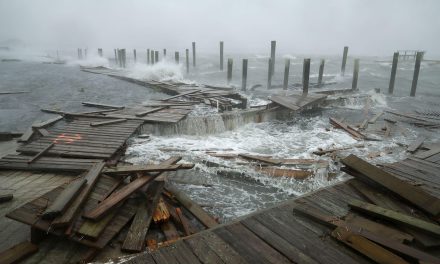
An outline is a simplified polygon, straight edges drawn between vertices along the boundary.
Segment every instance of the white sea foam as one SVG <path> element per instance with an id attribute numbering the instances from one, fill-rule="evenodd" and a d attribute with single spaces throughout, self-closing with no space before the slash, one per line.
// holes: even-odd
<path id="1" fill-rule="evenodd" d="M 176 82 L 189 81 L 184 79 L 183 74 L 183 66 L 176 64 L 172 62 L 165 61 L 161 61 L 153 65 L 150 65 L 138 63 L 134 64 L 131 68 L 128 69 L 128 77 L 144 80 L 172 81 Z"/>

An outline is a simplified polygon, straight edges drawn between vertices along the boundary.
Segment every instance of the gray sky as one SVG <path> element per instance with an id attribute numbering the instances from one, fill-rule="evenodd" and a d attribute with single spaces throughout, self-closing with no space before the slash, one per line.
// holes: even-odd
<path id="1" fill-rule="evenodd" d="M 225 40 L 225 49 L 232 52 L 267 53 L 270 45 L 270 40 L 277 40 L 277 52 L 284 53 L 340 54 L 344 45 L 350 46 L 350 53 L 364 55 L 390 55 L 395 49 L 426 49 L 429 55 L 440 54 L 440 17 L 437 13 L 440 9 L 440 1 L 436 0 L 288 0 L 187 0 L 118 0 L 0 0 L 0 41 L 13 38 L 21 39 L 29 46 L 48 49 L 55 48 L 74 49 L 78 47 L 102 48 L 167 48 L 171 50 L 188 48 L 193 40 L 197 42 L 199 52 L 217 52 L 219 40 Z"/>

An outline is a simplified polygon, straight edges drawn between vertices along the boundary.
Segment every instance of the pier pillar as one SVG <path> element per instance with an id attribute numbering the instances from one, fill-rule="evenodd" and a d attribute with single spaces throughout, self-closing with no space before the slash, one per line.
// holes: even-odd
<path id="1" fill-rule="evenodd" d="M 189 73 L 189 49 L 187 49 L 185 50 L 186 56 L 186 71 L 188 75 Z"/>
<path id="2" fill-rule="evenodd" d="M 353 78 L 352 83 L 352 90 L 356 90 L 357 88 L 358 79 L 359 71 L 359 59 L 355 59 L 354 62 Z"/>
<path id="3" fill-rule="evenodd" d="M 242 62 L 242 91 L 246 91 L 247 81 L 247 77 L 248 63 L 248 59 L 243 59 Z"/>
<path id="4" fill-rule="evenodd" d="M 224 42 L 222 41 L 220 41 L 220 70 L 223 71 L 224 53 Z"/>
<path id="5" fill-rule="evenodd" d="M 155 62 L 156 64 L 159 60 L 159 51 L 155 51 Z"/>
<path id="6" fill-rule="evenodd" d="M 134 49 L 133 52 L 134 57 L 134 61 L 136 64 L 137 58 L 136 49 Z"/>
<path id="7" fill-rule="evenodd" d="M 150 53 L 151 64 L 154 65 L 155 63 L 155 57 L 154 50 L 151 50 Z"/>
<path id="8" fill-rule="evenodd" d="M 388 92 L 389 94 L 393 94 L 394 87 L 395 83 L 395 80 L 397 69 L 398 60 L 399 56 L 399 52 L 395 52 L 393 55 L 393 57 L 391 73 L 389 85 L 389 89 Z"/>
<path id="9" fill-rule="evenodd" d="M 307 95 L 308 93 L 309 83 L 310 69 L 310 65 L 311 59 L 309 58 L 305 59 L 304 58 L 303 67 L 303 77 L 302 81 L 303 85 L 303 95 Z"/>
<path id="10" fill-rule="evenodd" d="M 121 52 L 122 56 L 122 60 L 123 64 L 122 67 L 125 68 L 126 68 L 126 49 L 123 49 L 121 50 L 122 54 Z"/>
<path id="11" fill-rule="evenodd" d="M 290 59 L 286 59 L 285 62 L 284 76 L 283 85 L 283 90 L 287 90 L 288 88 L 288 82 L 290 67 Z"/>
<path id="12" fill-rule="evenodd" d="M 268 64 L 268 74 L 267 89 L 271 89 L 272 75 L 272 69 L 273 63 L 272 65 L 272 61 L 269 57 Z"/>
<path id="13" fill-rule="evenodd" d="M 122 67 L 122 63 L 123 65 L 122 58 L 122 53 L 121 49 L 116 50 L 118 51 L 118 57 L 119 67 L 123 68 Z"/>
<path id="14" fill-rule="evenodd" d="M 118 65 L 118 56 L 116 48 L 115 50 L 114 48 L 115 60 L 116 65 Z"/>
<path id="15" fill-rule="evenodd" d="M 271 66 L 271 75 L 275 74 L 274 73 L 275 59 L 276 45 L 276 41 L 271 41 L 271 57 L 270 55 L 272 65 Z"/>
<path id="16" fill-rule="evenodd" d="M 420 73 L 420 67 L 423 55 L 423 52 L 417 52 L 416 57 L 414 72 L 411 89 L 410 96 L 415 96 L 416 92 L 417 85 L 418 81 L 419 71 Z"/>
<path id="17" fill-rule="evenodd" d="M 344 76 L 345 72 L 346 64 L 348 53 L 348 46 L 345 46 L 343 52 L 343 56 L 341 68 L 341 75 Z"/>
<path id="18" fill-rule="evenodd" d="M 84 59 L 87 59 L 87 49 L 88 48 L 84 49 Z"/>
<path id="19" fill-rule="evenodd" d="M 324 72 L 325 60 L 323 59 L 321 59 L 319 68 L 318 83 L 318 87 L 321 87 L 322 86 L 323 72 Z"/>
<path id="20" fill-rule="evenodd" d="M 196 42 L 192 42 L 192 48 L 193 62 L 193 66 L 195 69 L 196 65 Z"/>
<path id="21" fill-rule="evenodd" d="M 179 64 L 179 53 L 177 50 L 175 53 L 175 60 L 176 64 Z"/>
<path id="22" fill-rule="evenodd" d="M 103 52 L 102 48 L 98 48 L 98 53 L 99 57 L 103 57 Z"/>
<path id="23" fill-rule="evenodd" d="M 227 65 L 227 84 L 229 85 L 232 79 L 232 72 L 233 64 L 233 60 L 232 58 L 228 58 Z"/>
<path id="24" fill-rule="evenodd" d="M 149 66 L 150 62 L 150 49 L 147 49 L 147 63 Z"/>
<path id="25" fill-rule="evenodd" d="M 163 57 L 166 58 L 167 50 L 165 49 L 163 49 Z"/>

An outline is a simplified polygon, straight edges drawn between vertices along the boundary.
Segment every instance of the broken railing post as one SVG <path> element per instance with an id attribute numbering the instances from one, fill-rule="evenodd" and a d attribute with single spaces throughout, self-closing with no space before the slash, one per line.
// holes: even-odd
<path id="1" fill-rule="evenodd" d="M 274 73 L 275 59 L 276 45 L 276 41 L 271 41 L 271 58 L 270 56 L 271 62 L 272 64 L 270 68 L 271 68 L 271 75 L 275 74 Z"/>
<path id="2" fill-rule="evenodd" d="M 196 65 L 196 42 L 192 42 L 192 48 L 193 62 L 193 66 L 195 69 Z"/>
<path id="3" fill-rule="evenodd" d="M 134 59 L 134 63 L 136 63 L 137 58 L 136 53 L 136 49 L 133 50 Z"/>
<path id="4" fill-rule="evenodd" d="M 309 59 L 304 59 L 303 66 L 303 81 L 302 79 L 303 87 L 303 94 L 306 95 L 308 94 L 309 83 L 310 67 L 310 63 L 311 59 L 307 58 Z"/>
<path id="5" fill-rule="evenodd" d="M 247 79 L 248 62 L 248 59 L 243 59 L 242 64 L 242 91 L 246 91 Z"/>
<path id="6" fill-rule="evenodd" d="M 389 94 L 393 94 L 394 87 L 395 83 L 395 80 L 397 69 L 398 60 L 399 56 L 399 52 L 395 52 L 393 55 L 393 57 L 391 73 L 389 85 L 389 89 L 388 92 Z"/>
<path id="7" fill-rule="evenodd" d="M 232 79 L 232 74 L 233 60 L 232 58 L 228 58 L 227 65 L 227 84 L 229 85 Z"/>
<path id="8" fill-rule="evenodd" d="M 322 86 L 323 72 L 324 72 L 325 60 L 323 59 L 321 59 L 319 68 L 318 83 L 318 87 L 321 87 Z"/>
<path id="9" fill-rule="evenodd" d="M 98 53 L 99 57 L 103 57 L 103 52 L 102 48 L 98 48 Z"/>
<path id="10" fill-rule="evenodd" d="M 186 71 L 188 75 L 189 73 L 189 49 L 187 49 L 185 50 L 186 54 Z"/>
<path id="11" fill-rule="evenodd" d="M 179 64 L 179 53 L 177 50 L 175 53 L 175 63 L 178 64 Z"/>
<path id="12" fill-rule="evenodd" d="M 223 53 L 224 51 L 224 42 L 222 41 L 220 41 L 220 70 L 223 71 L 223 67 L 224 57 L 223 59 L 224 53 Z"/>
<path id="13" fill-rule="evenodd" d="M 352 83 L 352 90 L 356 90 L 357 88 L 358 79 L 359 69 L 359 59 L 355 59 L 354 62 L 353 78 Z"/>
<path id="14" fill-rule="evenodd" d="M 287 90 L 288 86 L 288 82 L 290 67 L 290 59 L 286 59 L 285 62 L 284 76 L 283 85 L 283 90 Z"/>
<path id="15" fill-rule="evenodd" d="M 147 49 L 147 64 L 150 64 L 150 49 Z"/>
<path id="16" fill-rule="evenodd" d="M 268 74 L 267 89 L 271 89 L 272 73 L 272 69 L 273 63 L 272 65 L 272 61 L 269 57 L 268 64 Z"/>
<path id="17" fill-rule="evenodd" d="M 416 92 L 417 85 L 421 62 L 423 56 L 423 52 L 417 52 L 416 57 L 414 72 L 411 89 L 410 96 L 415 96 Z"/>
<path id="18" fill-rule="evenodd" d="M 346 63 L 347 59 L 348 51 L 348 46 L 345 46 L 343 52 L 343 56 L 341 68 L 341 75 L 344 76 L 345 72 Z"/>
<path id="19" fill-rule="evenodd" d="M 155 51 L 155 62 L 156 64 L 159 60 L 159 51 Z"/>

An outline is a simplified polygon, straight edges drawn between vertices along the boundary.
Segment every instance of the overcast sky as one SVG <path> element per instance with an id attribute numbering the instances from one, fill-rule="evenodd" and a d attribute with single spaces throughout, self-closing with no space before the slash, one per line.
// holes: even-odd
<path id="1" fill-rule="evenodd" d="M 271 40 L 277 40 L 277 53 L 340 54 L 344 45 L 349 45 L 351 54 L 368 55 L 387 55 L 398 49 L 425 49 L 430 54 L 440 54 L 440 0 L 311 0 L 178 0 L 48 0 L 0 0 L 0 41 L 17 38 L 25 42 L 27 46 L 49 49 L 86 47 L 93 48 L 146 48 L 180 50 L 190 47 L 192 41 L 197 41 L 198 52 L 218 52 L 218 41 L 225 40 L 225 48 L 230 52 L 267 53 Z"/>

